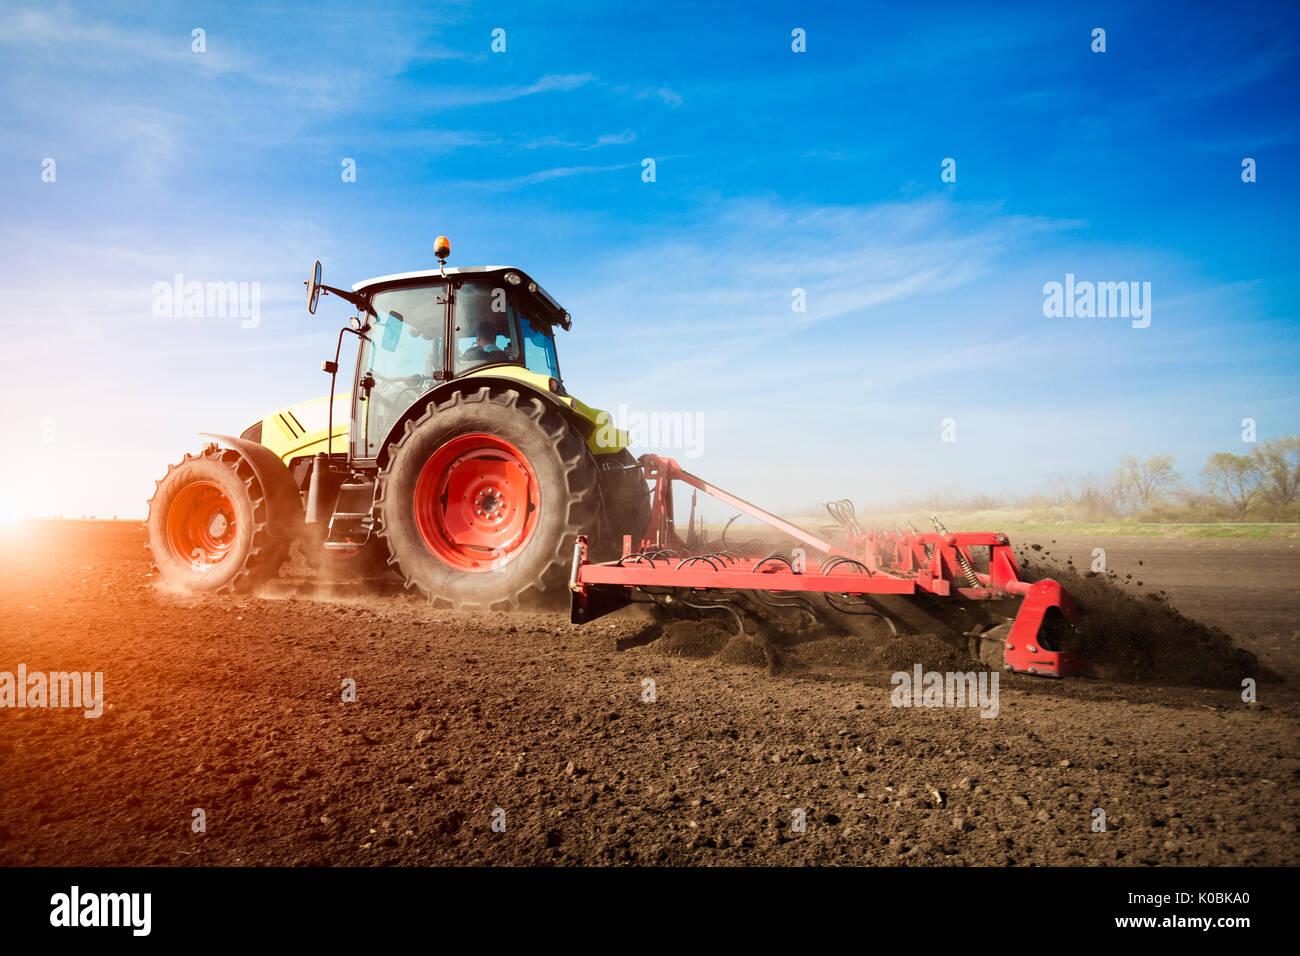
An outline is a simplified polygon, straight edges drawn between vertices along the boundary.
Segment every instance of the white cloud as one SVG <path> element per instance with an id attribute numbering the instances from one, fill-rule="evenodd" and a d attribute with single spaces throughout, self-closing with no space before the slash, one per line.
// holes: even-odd
<path id="1" fill-rule="evenodd" d="M 673 108 L 681 106 L 683 102 L 683 97 L 672 89 L 664 87 L 646 88 L 638 91 L 635 96 L 639 99 L 658 98 L 666 105 Z"/>
<path id="2" fill-rule="evenodd" d="M 473 88 L 457 88 L 439 89 L 423 98 L 421 106 L 435 108 L 455 108 L 505 102 L 545 93 L 570 91 L 594 82 L 596 78 L 590 73 L 577 74 L 547 74 L 531 84 Z"/>
<path id="3" fill-rule="evenodd" d="M 530 149 L 561 148 L 582 151 L 589 151 L 612 145 L 628 145 L 636 140 L 636 134 L 630 130 L 625 130 L 620 133 L 599 135 L 594 141 L 583 142 L 568 140 L 558 136 L 550 135 L 529 140 L 523 144 L 525 148 Z"/>
<path id="4" fill-rule="evenodd" d="M 458 189 L 479 190 L 491 192 L 508 191 L 553 180 L 575 176 L 624 170 L 639 166 L 639 162 L 607 165 L 582 165 L 550 168 L 513 177 L 494 179 L 480 179 L 450 184 Z"/>

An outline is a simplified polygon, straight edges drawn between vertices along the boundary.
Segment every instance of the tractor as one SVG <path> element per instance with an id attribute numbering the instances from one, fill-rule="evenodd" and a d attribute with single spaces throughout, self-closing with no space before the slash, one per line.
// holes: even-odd
<path id="1" fill-rule="evenodd" d="M 149 502 L 147 527 L 153 563 L 164 583 L 201 591 L 247 590 L 275 576 L 296 543 L 313 559 L 389 569 L 435 602 L 456 607 L 508 609 L 564 595 L 578 535 L 611 554 L 625 536 L 642 534 L 650 517 L 649 490 L 641 467 L 627 449 L 627 434 L 611 426 L 609 416 L 570 395 L 561 376 L 553 333 L 571 328 L 571 315 L 522 269 L 502 266 L 448 268 L 450 243 L 441 236 L 434 245 L 438 268 L 366 279 L 346 290 L 324 285 L 319 260 L 307 281 L 307 312 L 315 314 L 321 296 L 337 296 L 357 311 L 339 331 L 334 358 L 321 364 L 330 377 L 330 397 L 281 408 L 234 436 L 204 433 L 213 443 L 169 468 Z M 351 391 L 336 394 L 343 343 L 348 336 L 357 339 Z"/>
<path id="2" fill-rule="evenodd" d="M 863 527 L 847 499 L 825 505 L 838 527 L 835 536 L 810 532 L 651 454 L 632 458 L 626 433 L 614 428 L 607 414 L 571 396 L 560 375 L 553 332 L 571 329 L 571 316 L 522 269 L 511 267 L 446 268 L 450 243 L 440 236 L 434 246 L 439 268 L 366 279 L 347 291 L 323 284 L 319 260 L 307 281 L 307 310 L 314 315 L 321 295 L 341 298 L 357 311 L 339 333 L 333 359 L 322 364 L 331 381 L 329 397 L 283 408 L 234 436 L 209 434 L 212 444 L 168 469 L 149 503 L 149 549 L 164 582 L 199 591 L 248 589 L 274 576 L 295 544 L 318 563 L 345 562 L 345 575 L 390 570 L 434 602 L 460 608 L 506 610 L 569 598 L 571 620 L 579 625 L 633 603 L 652 603 L 665 610 L 729 613 L 744 634 L 743 613 L 779 608 L 837 622 L 847 615 L 877 616 L 895 633 L 898 625 L 939 633 L 974 659 L 1014 671 L 1056 677 L 1086 672 L 1087 661 L 1063 646 L 1082 612 L 1056 580 L 1024 580 L 1005 533 L 949 532 L 935 516 L 933 533 Z M 695 495 L 701 492 L 800 546 L 788 553 L 764 545 L 706 541 L 696 530 Z M 351 391 L 336 395 L 340 356 L 346 335 L 357 339 Z M 679 533 L 673 506 L 674 483 L 694 489 L 685 536 Z"/>

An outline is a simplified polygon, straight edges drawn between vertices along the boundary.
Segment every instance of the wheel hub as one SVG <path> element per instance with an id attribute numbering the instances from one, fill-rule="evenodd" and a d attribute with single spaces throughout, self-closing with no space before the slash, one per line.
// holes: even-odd
<path id="1" fill-rule="evenodd" d="M 233 548 L 237 539 L 235 509 L 230 499 L 218 485 L 209 481 L 197 481 L 185 486 L 176 494 L 167 513 L 166 532 L 169 545 L 174 554 L 196 571 L 205 571 L 224 560 Z"/>
<path id="2" fill-rule="evenodd" d="M 493 487 L 481 491 L 475 499 L 475 512 L 479 517 L 491 520 L 497 520 L 504 508 L 504 499 L 497 488 Z"/>
<path id="3" fill-rule="evenodd" d="M 455 437 L 437 449 L 426 462 L 416 482 L 413 505 L 417 530 L 428 549 L 449 565 L 468 571 L 484 571 L 498 568 L 514 558 L 527 543 L 534 529 L 540 499 L 537 479 L 526 457 L 513 444 L 493 435 L 473 434 Z"/>

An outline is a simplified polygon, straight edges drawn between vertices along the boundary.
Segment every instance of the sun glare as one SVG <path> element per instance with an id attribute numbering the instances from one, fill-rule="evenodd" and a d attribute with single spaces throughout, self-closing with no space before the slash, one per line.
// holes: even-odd
<path id="1" fill-rule="evenodd" d="M 11 531 L 24 526 L 33 516 L 21 507 L 0 503 L 0 530 Z"/>

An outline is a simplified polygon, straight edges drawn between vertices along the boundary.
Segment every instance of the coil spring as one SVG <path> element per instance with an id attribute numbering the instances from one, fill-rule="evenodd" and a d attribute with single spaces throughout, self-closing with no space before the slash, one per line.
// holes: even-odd
<path id="1" fill-rule="evenodd" d="M 863 530 L 856 518 L 855 507 L 850 499 L 841 499 L 836 501 L 824 503 L 824 506 L 833 519 L 854 534 L 862 534 Z"/>

